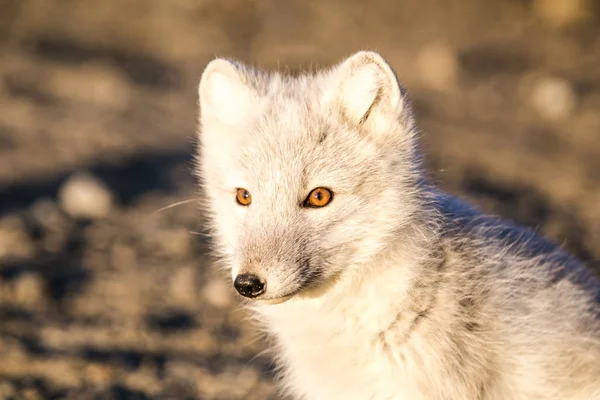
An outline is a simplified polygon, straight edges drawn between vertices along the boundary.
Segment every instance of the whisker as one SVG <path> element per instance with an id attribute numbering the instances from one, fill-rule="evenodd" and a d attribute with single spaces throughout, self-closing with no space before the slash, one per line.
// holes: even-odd
<path id="1" fill-rule="evenodd" d="M 213 237 L 210 234 L 196 231 L 189 231 L 190 234 L 199 236 L 209 238 Z"/>
<path id="2" fill-rule="evenodd" d="M 153 212 L 152 211 L 152 215 L 157 214 L 155 213 L 161 212 L 168 209 L 175 207 L 192 202 L 197 201 L 199 200 L 197 199 L 189 199 L 181 201 L 180 201 L 166 206 L 159 209 Z"/>

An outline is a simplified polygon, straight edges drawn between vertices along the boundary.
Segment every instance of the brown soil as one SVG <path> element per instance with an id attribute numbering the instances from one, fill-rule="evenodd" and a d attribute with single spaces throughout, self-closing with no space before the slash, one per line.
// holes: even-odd
<path id="1" fill-rule="evenodd" d="M 327 65 L 361 48 L 377 49 L 391 61 L 414 99 L 431 175 L 448 191 L 468 198 L 486 210 L 518 221 L 550 237 L 598 269 L 600 245 L 600 10 L 591 1 L 577 0 L 575 14 L 552 5 L 552 0 L 372 0 L 312 0 L 306 1 L 244 0 L 0 0 L 0 325 L 0 399 L 66 398 L 71 399 L 278 399 L 272 379 L 272 366 L 267 356 L 256 356 L 265 347 L 241 309 L 228 280 L 209 267 L 206 238 L 191 233 L 203 230 L 203 218 L 193 202 L 155 213 L 158 208 L 195 196 L 192 153 L 196 114 L 196 86 L 204 65 L 216 55 L 226 55 L 267 67 L 296 69 Z M 60 207 L 59 190 L 70 176 L 83 170 L 98 177 L 116 200 L 108 215 L 90 222 L 71 218 Z M 534 92 L 553 76 L 572 89 L 558 92 L 546 108 L 536 105 Z"/>

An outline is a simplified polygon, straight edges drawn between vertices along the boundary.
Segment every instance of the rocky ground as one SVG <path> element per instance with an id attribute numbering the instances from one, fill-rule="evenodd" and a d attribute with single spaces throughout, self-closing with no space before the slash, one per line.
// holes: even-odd
<path id="1" fill-rule="evenodd" d="M 259 354 L 266 346 L 247 319 L 229 283 L 211 266 L 192 174 L 197 83 L 202 69 L 215 54 L 231 56 L 267 67 L 296 69 L 327 65 L 360 48 L 377 49 L 390 59 L 415 101 L 431 175 L 447 190 L 470 199 L 486 210 L 523 223 L 554 239 L 598 269 L 600 252 L 600 39 L 600 9 L 593 1 L 521 0 L 377 0 L 373 1 L 181 0 L 0 0 L 0 279 L 0 399 L 277 399 L 269 357 Z M 159 211 L 164 206 L 190 199 L 188 203 Z"/>

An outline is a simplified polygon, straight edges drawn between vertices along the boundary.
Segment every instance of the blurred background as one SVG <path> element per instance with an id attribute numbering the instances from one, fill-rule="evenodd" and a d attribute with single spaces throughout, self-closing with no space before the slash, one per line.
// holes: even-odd
<path id="1" fill-rule="evenodd" d="M 0 399 L 277 399 L 269 357 L 257 355 L 266 347 L 240 308 L 229 281 L 210 267 L 207 239 L 193 232 L 203 231 L 203 217 L 193 202 L 155 212 L 170 204 L 196 197 L 192 172 L 196 115 L 196 87 L 205 64 L 217 55 L 232 57 L 268 68 L 296 70 L 326 66 L 362 48 L 380 51 L 393 65 L 414 100 L 430 174 L 444 189 L 469 199 L 485 210 L 520 222 L 550 237 L 599 270 L 600 244 L 600 4 L 591 0 L 297 0 L 0 0 Z"/>

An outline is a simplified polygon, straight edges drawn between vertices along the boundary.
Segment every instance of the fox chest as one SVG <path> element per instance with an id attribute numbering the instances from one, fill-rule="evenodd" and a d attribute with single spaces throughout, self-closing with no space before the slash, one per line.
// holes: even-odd
<path id="1" fill-rule="evenodd" d="M 300 328 L 291 333 L 278 335 L 280 347 L 280 361 L 283 367 L 283 382 L 297 398 L 314 399 L 368 399 L 379 400 L 432 398 L 427 394 L 426 376 L 420 376 L 422 369 L 417 367 L 419 355 L 411 348 L 400 344 L 400 338 L 390 335 L 361 336 L 351 332 L 304 329 Z"/>

